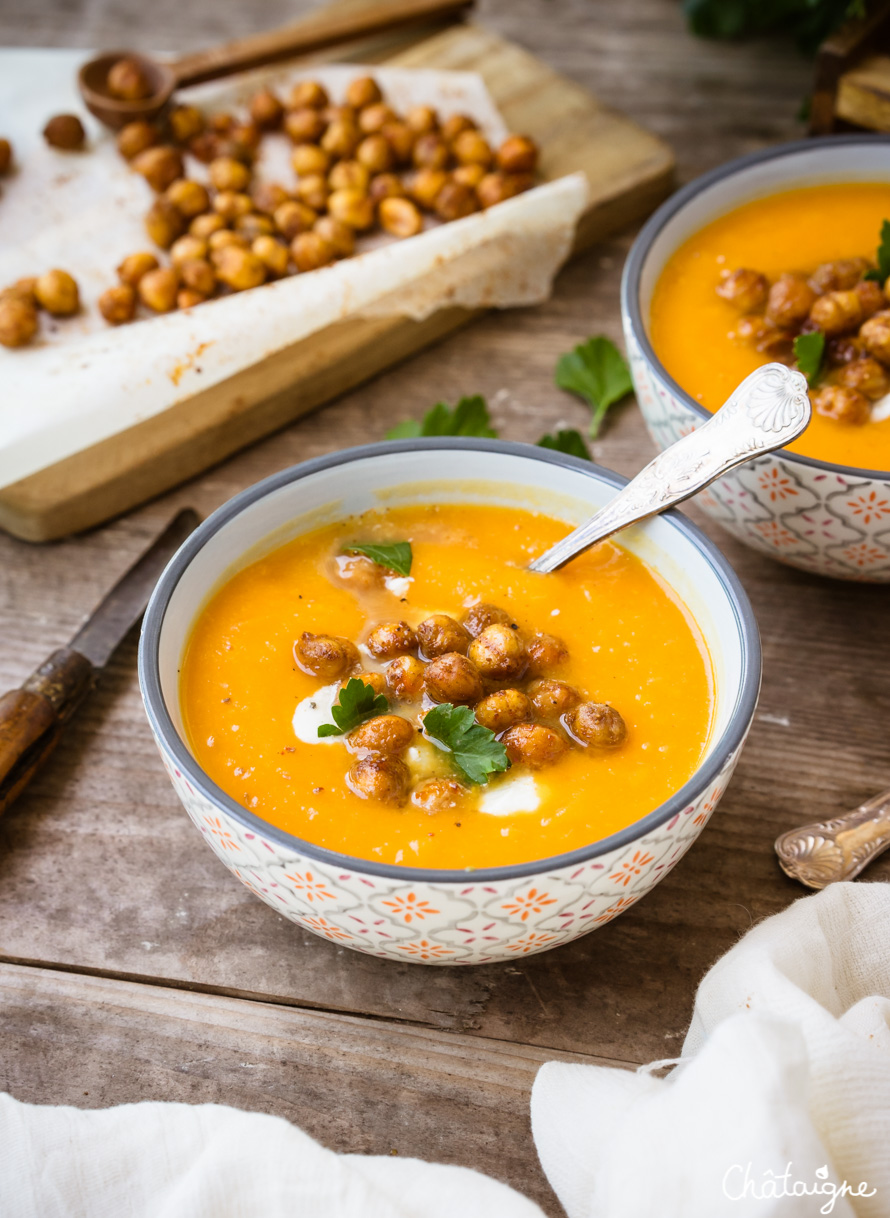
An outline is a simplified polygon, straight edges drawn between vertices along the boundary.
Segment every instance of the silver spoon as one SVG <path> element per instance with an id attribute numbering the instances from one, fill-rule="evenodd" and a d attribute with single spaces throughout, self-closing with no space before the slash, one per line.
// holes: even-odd
<path id="1" fill-rule="evenodd" d="M 839 880 L 851 880 L 890 846 L 890 791 L 884 791 L 849 812 L 829 821 L 805 825 L 782 834 L 774 843 L 780 867 L 789 876 L 810 888 L 819 889 Z"/>
<path id="2" fill-rule="evenodd" d="M 791 443 L 806 429 L 812 415 L 805 376 L 779 363 L 769 363 L 750 374 L 707 422 L 666 449 L 637 474 L 605 507 L 529 565 L 531 572 L 552 573 L 581 553 L 623 529 L 677 505 L 742 463 Z"/>

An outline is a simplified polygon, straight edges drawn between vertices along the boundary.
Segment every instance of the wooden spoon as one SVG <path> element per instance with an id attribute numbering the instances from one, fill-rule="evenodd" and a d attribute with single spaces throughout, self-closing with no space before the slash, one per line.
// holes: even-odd
<path id="1" fill-rule="evenodd" d="M 137 119 L 151 120 L 160 113 L 176 89 L 277 62 L 392 30 L 456 17 L 470 7 L 472 0 L 379 0 L 357 11 L 326 12 L 278 30 L 254 35 L 166 63 L 128 50 L 104 52 L 84 64 L 78 72 L 78 87 L 89 111 L 105 125 L 116 130 Z M 139 64 L 151 85 L 151 95 L 141 100 L 122 100 L 109 94 L 107 83 L 109 69 L 123 57 Z"/>

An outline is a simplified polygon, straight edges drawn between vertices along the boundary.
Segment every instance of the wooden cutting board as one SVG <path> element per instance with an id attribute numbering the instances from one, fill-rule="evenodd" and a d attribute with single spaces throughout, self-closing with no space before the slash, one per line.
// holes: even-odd
<path id="1" fill-rule="evenodd" d="M 0 527 L 26 540 L 47 541 L 89 528 L 168 489 L 346 391 L 471 320 L 473 311 L 449 307 L 420 322 L 399 318 L 340 322 L 142 423 L 0 490 Z M 473 23 L 452 26 L 407 45 L 404 39 L 343 57 L 406 67 L 475 71 L 482 76 L 509 129 L 532 135 L 542 149 L 542 175 L 549 180 L 580 170 L 587 174 L 591 202 L 578 227 L 575 250 L 584 249 L 646 216 L 671 190 L 673 155 L 663 142 L 623 116 L 605 107 L 588 91 L 558 75 L 528 52 Z"/>

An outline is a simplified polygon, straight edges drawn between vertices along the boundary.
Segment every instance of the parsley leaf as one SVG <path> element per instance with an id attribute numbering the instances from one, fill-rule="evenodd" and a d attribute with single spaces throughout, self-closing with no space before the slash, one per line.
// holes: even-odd
<path id="1" fill-rule="evenodd" d="M 822 361 L 825 345 L 825 334 L 819 330 L 799 335 L 793 340 L 793 352 L 799 369 L 805 376 L 811 385 L 818 376 Z"/>
<path id="2" fill-rule="evenodd" d="M 880 243 L 878 247 L 876 258 L 878 265 L 877 269 L 868 270 L 863 278 L 870 280 L 874 280 L 882 284 L 890 277 L 890 221 L 885 219 L 882 224 L 880 236 Z"/>
<path id="3" fill-rule="evenodd" d="M 619 401 L 632 391 L 632 383 L 627 363 L 614 343 L 605 336 L 595 336 L 560 358 L 556 367 L 555 379 L 557 386 L 583 398 L 591 405 L 593 412 L 589 432 L 592 439 L 598 435 L 606 413 L 610 406 Z"/>
<path id="4" fill-rule="evenodd" d="M 462 397 L 453 408 L 442 402 L 436 404 L 425 416 L 422 422 L 415 420 L 405 420 L 386 432 L 386 439 L 395 439 L 437 436 L 463 436 L 489 438 L 496 438 L 498 433 L 492 426 L 485 398 L 479 395 Z"/>
<path id="5" fill-rule="evenodd" d="M 378 543 L 364 543 L 356 542 L 344 546 L 344 552 L 365 555 L 378 565 L 391 569 L 403 576 L 409 576 L 413 558 L 410 542 Z"/>
<path id="6" fill-rule="evenodd" d="M 318 729 L 318 737 L 342 735 L 351 731 L 367 720 L 385 713 L 389 710 L 389 704 L 385 695 L 375 693 L 373 687 L 358 678 L 352 677 L 340 691 L 337 703 L 332 706 L 331 713 L 335 723 L 322 725 Z"/>
<path id="7" fill-rule="evenodd" d="M 587 443 L 579 432 L 574 429 L 560 429 L 555 435 L 547 434 L 541 437 L 537 443 L 538 446 L 564 453 L 584 459 L 590 460 L 591 456 Z"/>
<path id="8" fill-rule="evenodd" d="M 434 742 L 450 753 L 456 766 L 471 783 L 482 785 L 487 784 L 490 773 L 506 771 L 510 765 L 504 746 L 496 738 L 493 732 L 477 723 L 473 711 L 467 707 L 443 703 L 432 708 L 424 718 L 424 733 Z"/>

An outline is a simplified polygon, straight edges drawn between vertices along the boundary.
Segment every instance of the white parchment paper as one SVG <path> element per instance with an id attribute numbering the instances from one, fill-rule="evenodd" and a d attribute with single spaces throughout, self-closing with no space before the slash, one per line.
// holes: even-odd
<path id="1" fill-rule="evenodd" d="M 536 303 L 548 297 L 553 276 L 566 257 L 587 198 L 586 181 L 581 173 L 544 185 L 488 211 L 447 225 L 431 224 L 418 236 L 402 243 L 377 234 L 362 242 L 359 255 L 322 270 L 281 280 L 186 311 L 143 319 L 121 328 L 108 327 L 95 307 L 98 296 L 117 279 L 113 270 L 127 253 L 152 247 L 141 222 L 154 196 L 142 179 L 130 171 L 115 150 L 113 137 L 87 115 L 90 151 L 68 154 L 47 147 L 40 133 L 50 114 L 72 110 L 84 114 L 74 90 L 75 71 L 88 51 L 0 50 L 0 116 L 15 149 L 16 173 L 4 180 L 0 207 L 0 286 L 59 265 L 77 278 L 84 306 L 77 318 L 54 320 L 42 314 L 40 338 L 27 348 L 0 352 L 0 488 L 28 476 L 166 409 L 338 321 L 357 316 L 405 315 L 419 320 L 445 305 L 504 307 Z M 469 73 L 374 68 L 387 100 L 399 111 L 425 102 L 443 113 L 469 112 L 495 144 L 507 133 L 479 76 Z M 342 98 L 348 81 L 368 67 L 329 65 L 302 70 L 272 69 L 189 90 L 187 97 L 213 110 L 239 107 L 262 82 L 285 90 L 302 75 L 321 79 L 335 101 Z M 292 183 L 288 139 L 280 136 L 265 139 L 256 178 Z M 203 179 L 207 170 L 189 157 L 188 175 Z"/>

